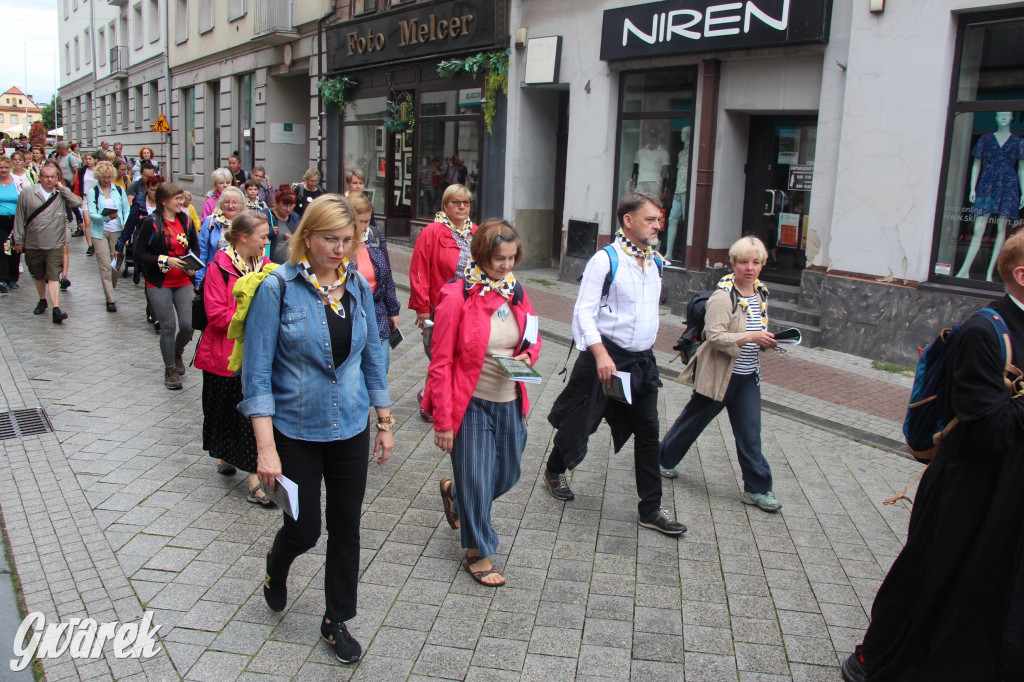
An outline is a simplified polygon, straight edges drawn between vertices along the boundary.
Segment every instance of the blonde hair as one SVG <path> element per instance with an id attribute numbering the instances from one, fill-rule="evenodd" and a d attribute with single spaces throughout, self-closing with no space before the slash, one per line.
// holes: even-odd
<path id="1" fill-rule="evenodd" d="M 314 177 L 320 178 L 322 173 L 316 168 L 308 168 L 306 172 L 305 172 L 303 176 L 303 180 L 308 180 Z"/>
<path id="2" fill-rule="evenodd" d="M 222 209 L 223 203 L 227 197 L 233 196 L 237 198 L 244 209 L 245 201 L 245 196 L 241 190 L 236 187 L 226 187 L 221 193 L 216 205 L 218 209 Z"/>
<path id="3" fill-rule="evenodd" d="M 116 168 L 114 166 L 110 161 L 100 161 L 93 170 L 94 177 L 98 180 L 105 180 L 111 183 L 117 174 Z"/>
<path id="4" fill-rule="evenodd" d="M 447 187 L 443 194 L 442 201 L 442 207 L 450 201 L 454 199 L 467 199 L 472 200 L 473 196 L 471 191 L 463 185 L 459 184 L 452 184 Z"/>
<path id="5" fill-rule="evenodd" d="M 211 190 L 216 191 L 217 182 L 226 182 L 230 183 L 234 177 L 229 169 L 221 167 L 211 172 L 211 182 L 212 180 Z"/>
<path id="6" fill-rule="evenodd" d="M 759 238 L 751 236 L 746 236 L 741 238 L 732 244 L 728 252 L 731 264 L 734 264 L 740 260 L 755 255 L 762 266 L 767 262 L 768 254 L 765 245 Z"/>
<path id="7" fill-rule="evenodd" d="M 355 215 L 359 215 L 373 212 L 373 208 L 371 202 L 363 195 L 346 197 L 352 211 Z"/>
<path id="8" fill-rule="evenodd" d="M 338 194 L 323 194 L 310 203 L 304 211 L 300 222 L 289 242 L 289 261 L 292 265 L 296 265 L 307 257 L 307 246 L 304 238 L 310 235 L 352 225 L 354 230 L 356 223 L 356 218 L 350 206 L 343 196 Z"/>
<path id="9" fill-rule="evenodd" d="M 261 224 L 268 224 L 267 215 L 259 211 L 247 210 L 243 210 L 232 220 L 229 227 L 221 233 L 223 237 L 234 246 L 244 234 L 246 236 L 252 235 Z"/>

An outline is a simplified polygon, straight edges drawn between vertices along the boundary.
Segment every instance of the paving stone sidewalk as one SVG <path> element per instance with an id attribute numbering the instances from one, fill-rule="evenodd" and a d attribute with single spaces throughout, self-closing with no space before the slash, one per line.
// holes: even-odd
<path id="1" fill-rule="evenodd" d="M 94 262 L 72 245 L 72 289 L 61 301 L 72 317 L 61 327 L 30 313 L 36 299 L 29 285 L 0 299 L 0 411 L 44 407 L 55 432 L 0 441 L 0 477 L 11 482 L 0 502 L 28 609 L 58 620 L 89 616 L 99 621 L 137 621 L 147 609 L 160 629 L 162 653 L 151 659 L 74 660 L 68 656 L 42 662 L 47 679 L 297 679 L 433 679 L 838 680 L 838 662 L 861 636 L 874 592 L 905 538 L 910 506 L 880 504 L 917 475 L 921 466 L 905 458 L 784 417 L 765 415 L 764 444 L 784 510 L 773 516 L 742 505 L 734 444 L 725 415 L 712 424 L 680 467 L 681 477 L 664 485 L 664 504 L 691 528 L 678 541 L 637 526 L 631 447 L 612 455 L 606 426 L 591 439 L 590 455 L 571 478 L 577 500 L 559 504 L 548 495 L 539 477 L 553 434 L 544 417 L 563 385 L 558 373 L 567 348 L 549 342 L 537 366 L 547 380 L 530 391 L 534 406 L 520 484 L 494 505 L 501 546 L 495 560 L 509 584 L 497 590 L 478 585 L 461 569 L 458 537 L 444 522 L 436 481 L 450 473 L 450 461 L 433 446 L 430 426 L 416 416 L 416 399 L 427 365 L 415 333 L 393 353 L 390 380 L 397 421 L 395 457 L 381 467 L 371 465 L 362 523 L 360 611 L 351 628 L 367 652 L 358 666 L 341 666 L 317 637 L 323 606 L 324 541 L 296 562 L 289 578 L 289 607 L 279 615 L 267 610 L 260 591 L 264 559 L 281 517 L 244 501 L 244 476 L 222 477 L 201 448 L 201 374 L 190 368 L 183 392 L 164 389 L 156 336 L 145 322 L 143 288 L 123 283 L 117 288 L 119 313 L 106 314 Z M 663 429 L 678 415 L 691 390 L 668 379 L 659 399 Z M 815 400 L 780 388 L 775 400 Z M 564 332 L 564 323 L 545 317 L 541 329 Z M 840 419 L 833 404 L 818 400 L 814 408 Z M 412 331 L 412 314 L 404 311 L 403 328 Z"/>

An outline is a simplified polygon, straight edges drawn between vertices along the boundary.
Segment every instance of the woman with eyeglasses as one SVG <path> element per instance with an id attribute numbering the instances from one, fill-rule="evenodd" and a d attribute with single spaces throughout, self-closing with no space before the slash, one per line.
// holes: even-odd
<path id="1" fill-rule="evenodd" d="M 469 218 L 472 202 L 472 193 L 464 185 L 452 184 L 446 188 L 442 197 L 442 210 L 436 213 L 435 221 L 424 227 L 416 241 L 409 271 L 410 293 L 409 307 L 417 312 L 416 325 L 426 332 L 425 326 L 433 310 L 440 300 L 442 286 L 454 277 L 461 275 L 471 258 L 471 242 L 477 227 Z M 432 421 L 430 414 L 421 407 L 420 416 L 425 421 Z M 430 357 L 427 332 L 425 336 L 425 350 Z M 422 404 L 424 389 L 419 392 L 419 399 Z"/>
<path id="2" fill-rule="evenodd" d="M 226 187 L 221 193 L 216 210 L 209 216 L 203 220 L 199 235 L 199 257 L 205 266 L 211 261 L 224 244 L 223 233 L 229 229 L 231 222 L 245 207 L 245 198 L 243 192 L 236 187 Z M 206 274 L 205 267 L 196 274 L 195 281 L 196 288 L 200 286 Z"/>
<path id="3" fill-rule="evenodd" d="M 289 262 L 267 275 L 254 294 L 245 322 L 242 374 L 243 399 L 238 405 L 239 412 L 252 419 L 257 445 L 257 473 L 261 482 L 273 492 L 280 474 L 297 484 L 298 506 L 297 521 L 286 514 L 268 555 L 263 593 L 269 608 L 279 612 L 287 605 L 287 578 L 292 561 L 315 546 L 321 533 L 321 485 L 326 486 L 326 520 L 328 532 L 324 575 L 325 611 L 319 631 L 341 663 L 358 661 L 363 650 L 344 624 L 355 616 L 360 559 L 359 525 L 366 485 L 371 438 L 367 422 L 368 408 L 374 406 L 377 418 L 373 452 L 379 465 L 389 458 L 393 450 L 391 405 L 382 350 L 377 338 L 372 296 L 366 279 L 348 265 L 358 242 L 356 218 L 342 195 L 327 194 L 310 203 L 291 241 Z"/>

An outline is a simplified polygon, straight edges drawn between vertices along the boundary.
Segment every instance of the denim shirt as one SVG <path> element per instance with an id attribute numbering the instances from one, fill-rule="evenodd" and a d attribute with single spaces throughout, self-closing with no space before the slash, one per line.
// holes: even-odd
<path id="1" fill-rule="evenodd" d="M 338 441 L 354 437 L 366 429 L 368 408 L 391 406 L 387 383 L 384 353 L 381 344 L 365 342 L 377 337 L 372 296 L 366 279 L 353 270 L 349 271 L 347 290 L 351 297 L 352 344 L 348 358 L 339 367 L 335 367 L 324 305 L 319 295 L 292 264 L 284 264 L 278 271 L 287 282 L 283 301 L 280 300 L 281 282 L 277 276 L 268 276 L 256 291 L 246 318 L 242 367 L 243 399 L 237 408 L 246 417 L 272 416 L 274 428 L 290 438 L 318 442 Z"/>

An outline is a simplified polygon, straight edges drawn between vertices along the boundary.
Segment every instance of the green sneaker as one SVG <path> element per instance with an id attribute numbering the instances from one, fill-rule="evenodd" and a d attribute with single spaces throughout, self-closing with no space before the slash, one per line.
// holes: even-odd
<path id="1" fill-rule="evenodd" d="M 748 491 L 744 491 L 741 496 L 741 500 L 744 504 L 756 506 L 767 512 L 776 512 L 780 510 L 782 506 L 780 502 L 775 498 L 772 491 L 764 493 L 753 493 Z"/>
<path id="2" fill-rule="evenodd" d="M 659 467 L 661 477 L 668 479 L 674 479 L 678 477 L 678 474 L 675 468 L 667 468 L 660 466 Z"/>

